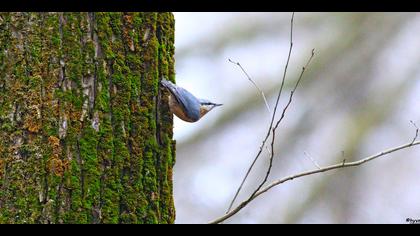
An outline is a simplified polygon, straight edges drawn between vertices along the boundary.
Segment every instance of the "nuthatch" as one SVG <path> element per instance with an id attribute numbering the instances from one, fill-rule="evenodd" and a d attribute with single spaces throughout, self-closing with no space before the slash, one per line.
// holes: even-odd
<path id="1" fill-rule="evenodd" d="M 161 83 L 164 87 L 168 89 L 170 93 L 169 100 L 169 105 L 171 112 L 181 119 L 188 122 L 196 122 L 215 107 L 223 105 L 211 102 L 205 99 L 199 99 L 186 90 L 163 78 L 162 77 Z"/>

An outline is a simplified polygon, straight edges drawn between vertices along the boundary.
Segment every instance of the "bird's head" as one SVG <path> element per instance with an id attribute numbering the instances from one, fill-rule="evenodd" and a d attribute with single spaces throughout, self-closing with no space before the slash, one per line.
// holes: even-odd
<path id="1" fill-rule="evenodd" d="M 204 99 L 199 99 L 200 105 L 200 117 L 202 117 L 214 108 L 218 106 L 222 106 L 224 104 L 220 104 L 214 103 L 208 100 Z"/>

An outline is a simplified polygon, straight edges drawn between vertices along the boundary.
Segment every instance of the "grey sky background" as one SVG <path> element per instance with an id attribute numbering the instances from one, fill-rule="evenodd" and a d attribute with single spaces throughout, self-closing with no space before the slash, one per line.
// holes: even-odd
<path id="1" fill-rule="evenodd" d="M 275 148 L 276 153 L 271 180 L 315 168 L 306 153 L 322 166 L 338 162 L 344 158 L 349 162 L 410 141 L 415 131 L 410 119 L 420 126 L 420 40 L 420 15 L 416 13 L 296 13 L 294 25 L 294 46 L 288 72 L 286 87 L 287 95 L 314 47 L 315 56 L 278 132 Z M 259 147 L 267 129 L 270 116 L 260 95 L 238 67 L 228 62 L 228 58 L 240 62 L 266 95 L 270 106 L 274 105 L 289 47 L 290 19 L 292 13 L 174 13 L 176 22 L 175 39 L 176 79 L 178 84 L 198 96 L 225 105 L 212 111 L 197 123 L 187 123 L 174 118 L 174 135 L 177 142 L 177 159 L 174 172 L 174 194 L 177 213 L 176 223 L 205 223 L 223 214 L 241 180 Z M 420 186 L 416 180 L 420 178 L 420 148 L 412 148 L 366 164 L 360 167 L 339 170 L 291 181 L 274 189 L 257 200 L 226 222 L 237 223 L 405 223 L 405 218 L 420 218 Z M 261 180 L 268 162 L 268 153 L 264 153 L 252 174 L 238 200 L 244 200 Z M 282 97 L 281 108 L 286 104 L 286 96 Z"/>

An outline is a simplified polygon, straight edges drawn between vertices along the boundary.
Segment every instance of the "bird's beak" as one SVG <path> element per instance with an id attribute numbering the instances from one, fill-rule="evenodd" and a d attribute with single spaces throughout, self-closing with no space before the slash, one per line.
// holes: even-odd
<path id="1" fill-rule="evenodd" d="M 224 105 L 222 104 L 214 104 L 215 107 Z"/>

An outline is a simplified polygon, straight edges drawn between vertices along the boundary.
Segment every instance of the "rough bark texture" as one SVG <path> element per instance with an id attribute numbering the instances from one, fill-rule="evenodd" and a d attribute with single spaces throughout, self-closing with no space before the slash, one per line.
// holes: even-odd
<path id="1" fill-rule="evenodd" d="M 174 223 L 175 213 L 172 192 L 172 170 L 175 160 L 175 143 L 172 138 L 172 117 L 167 106 L 167 92 L 158 87 L 158 77 L 163 76 L 174 80 L 174 21 L 172 13 L 0 13 L 0 223 Z"/>

